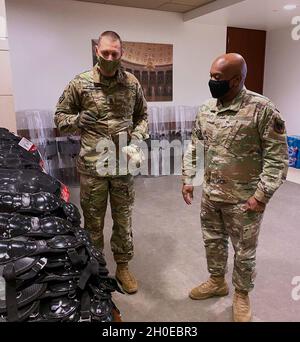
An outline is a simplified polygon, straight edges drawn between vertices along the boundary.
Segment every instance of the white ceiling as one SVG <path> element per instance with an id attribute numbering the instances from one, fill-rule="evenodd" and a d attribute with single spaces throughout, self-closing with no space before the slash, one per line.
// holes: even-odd
<path id="1" fill-rule="evenodd" d="M 291 21 L 294 16 L 300 16 L 300 0 L 77 0 L 75 1 L 91 2 L 112 5 L 158 10 L 182 13 L 184 21 L 188 21 L 192 20 L 202 24 L 206 24 L 239 27 L 253 29 L 270 30 L 292 26 Z M 283 5 L 292 4 L 298 5 L 296 9 L 291 11 L 284 10 Z"/>
<path id="2" fill-rule="evenodd" d="M 300 16 L 300 0 L 246 0 L 236 4 L 196 18 L 194 20 L 199 23 L 247 28 L 252 29 L 271 30 L 291 26 L 291 21 L 294 16 Z M 298 5 L 296 9 L 291 11 L 287 11 L 283 9 L 283 5 L 292 4 Z"/>
<path id="3" fill-rule="evenodd" d="M 192 10 L 216 0 L 76 0 L 78 1 L 99 3 L 111 5 L 115 5 L 129 7 L 133 7 L 147 9 L 166 11 L 172 12 L 185 13 Z"/>

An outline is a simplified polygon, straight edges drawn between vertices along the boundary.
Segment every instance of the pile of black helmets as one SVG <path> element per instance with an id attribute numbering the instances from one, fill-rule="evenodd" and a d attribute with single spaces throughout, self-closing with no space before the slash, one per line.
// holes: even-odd
<path id="1" fill-rule="evenodd" d="M 73 204 L 66 201 L 66 187 L 61 182 L 45 173 L 41 156 L 35 146 L 25 139 L 15 135 L 4 128 L 0 128 L 0 275 L 3 289 L 0 299 L 0 321 L 55 322 L 79 322 L 84 321 L 111 322 L 119 312 L 112 300 L 112 292 L 116 290 L 121 292 L 115 279 L 110 276 L 102 253 L 94 247 L 86 230 L 80 228 L 81 220 L 78 208 Z"/>

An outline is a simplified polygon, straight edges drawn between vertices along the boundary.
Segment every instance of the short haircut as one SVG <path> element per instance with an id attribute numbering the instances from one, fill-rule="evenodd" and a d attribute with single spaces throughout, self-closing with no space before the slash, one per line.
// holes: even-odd
<path id="1" fill-rule="evenodd" d="M 112 31 L 104 31 L 99 37 L 98 41 L 98 45 L 99 45 L 102 38 L 103 37 L 107 37 L 114 41 L 119 41 L 122 49 L 122 44 L 123 44 L 121 39 L 119 35 L 116 32 Z"/>

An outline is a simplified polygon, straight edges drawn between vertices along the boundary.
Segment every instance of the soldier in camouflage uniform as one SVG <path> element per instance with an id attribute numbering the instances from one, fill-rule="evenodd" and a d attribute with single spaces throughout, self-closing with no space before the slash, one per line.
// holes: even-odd
<path id="1" fill-rule="evenodd" d="M 101 34 L 96 50 L 98 62 L 91 71 L 85 72 L 77 76 L 69 83 L 59 100 L 54 120 L 56 125 L 61 132 L 78 132 L 81 137 L 81 148 L 77 163 L 77 167 L 80 174 L 80 194 L 85 224 L 85 228 L 89 230 L 94 243 L 98 248 L 103 249 L 103 231 L 105 214 L 109 194 L 113 223 L 111 242 L 111 246 L 117 266 L 116 276 L 125 291 L 134 294 L 137 290 L 137 282 L 134 276 L 128 269 L 128 262 L 133 258 L 132 215 L 132 209 L 134 201 L 134 183 L 132 174 L 120 175 L 118 168 L 118 137 L 124 133 L 128 135 L 128 144 L 135 140 L 144 140 L 148 138 L 147 106 L 141 86 L 135 76 L 123 70 L 120 64 L 122 53 L 122 42 L 118 34 L 111 31 L 107 31 Z M 115 173 L 99 174 L 98 164 L 107 162 L 107 154 L 97 148 L 97 144 L 108 141 L 116 143 L 117 161 Z"/>
<path id="2" fill-rule="evenodd" d="M 271 101 L 263 96 L 248 90 L 243 86 L 247 72 L 247 67 L 243 57 L 237 54 L 227 54 L 218 58 L 212 65 L 209 86 L 214 99 L 209 100 L 201 106 L 194 125 L 191 143 L 184 157 L 183 178 L 183 196 L 186 203 L 190 205 L 193 197 L 193 180 L 196 174 L 196 164 L 198 156 L 195 152 L 198 144 L 204 144 L 204 179 L 201 210 L 201 223 L 210 277 L 208 281 L 193 289 L 190 293 L 191 299 L 204 299 L 216 296 L 224 296 L 228 294 L 228 287 L 225 280 L 228 252 L 228 236 L 231 239 L 235 253 L 234 261 L 233 282 L 235 289 L 233 304 L 233 321 L 251 321 L 251 311 L 248 293 L 254 286 L 256 251 L 259 232 L 266 204 L 285 179 L 287 174 L 288 158 L 285 124 L 279 112 Z"/>

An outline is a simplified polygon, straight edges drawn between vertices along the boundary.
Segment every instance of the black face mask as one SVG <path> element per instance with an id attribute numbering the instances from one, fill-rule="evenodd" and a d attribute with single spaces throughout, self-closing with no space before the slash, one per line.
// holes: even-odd
<path id="1" fill-rule="evenodd" d="M 213 98 L 217 98 L 217 99 L 221 98 L 227 94 L 230 90 L 230 81 L 232 80 L 219 80 L 221 81 L 210 80 L 209 83 L 209 87 Z"/>

